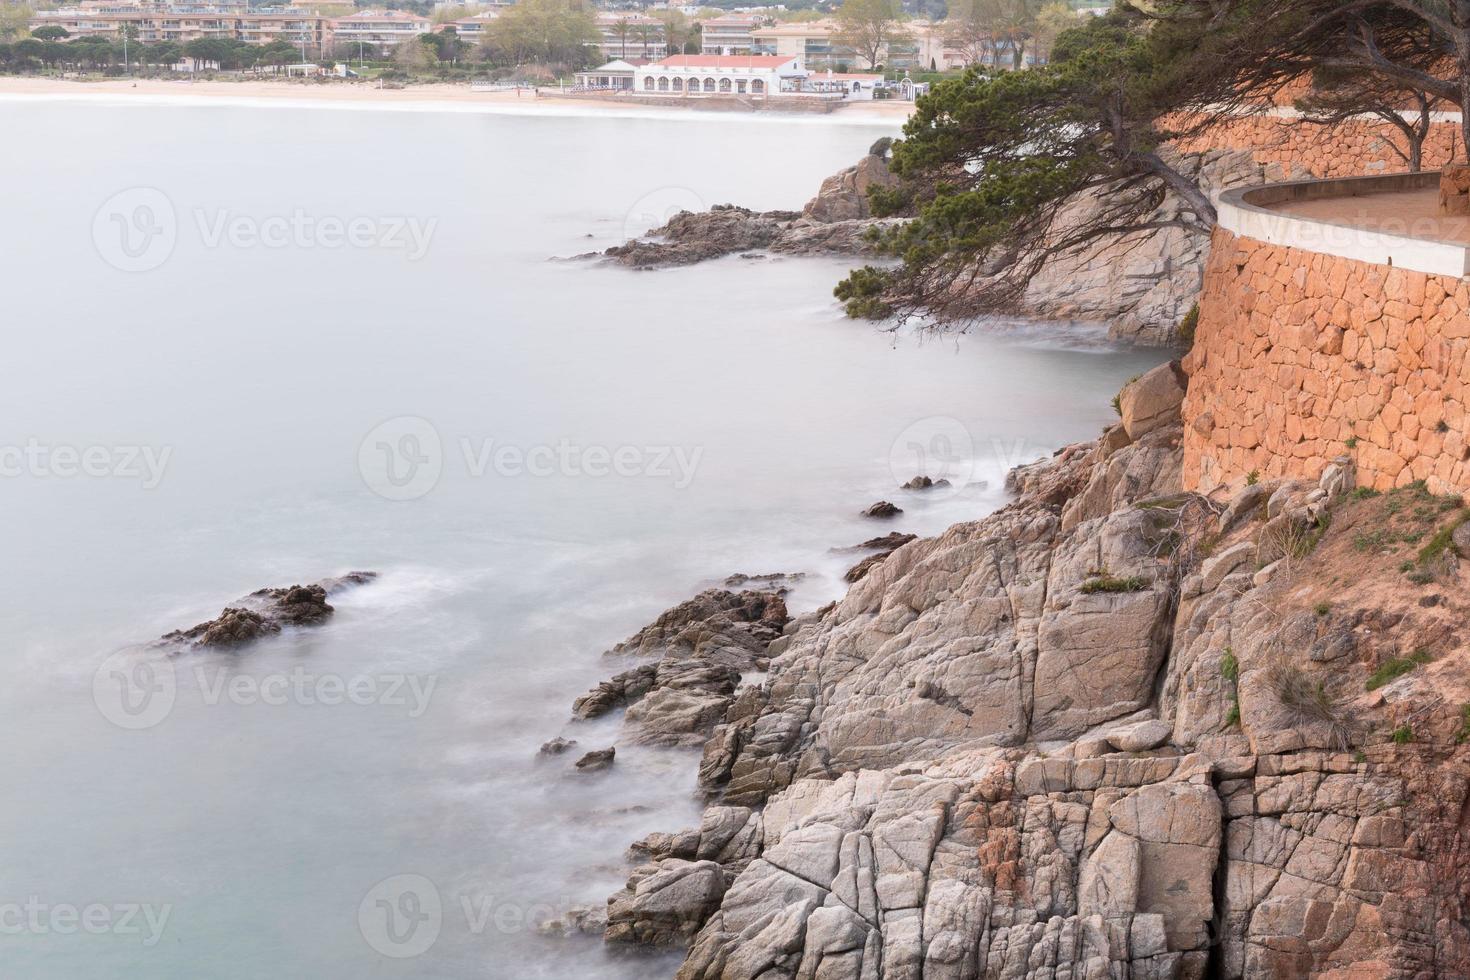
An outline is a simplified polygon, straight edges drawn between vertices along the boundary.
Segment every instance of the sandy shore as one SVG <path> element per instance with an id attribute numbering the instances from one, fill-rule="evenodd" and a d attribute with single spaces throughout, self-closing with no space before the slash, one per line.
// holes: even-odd
<path id="1" fill-rule="evenodd" d="M 474 109 L 478 107 L 511 111 L 556 111 L 580 113 L 587 111 L 687 112 L 699 111 L 693 99 L 689 108 L 640 103 L 636 98 L 569 98 L 539 97 L 532 91 L 474 91 L 469 85 L 440 83 L 414 85 L 399 89 L 379 89 L 375 83 L 337 81 L 325 83 L 279 80 L 218 81 L 191 81 L 187 79 L 84 80 L 26 77 L 0 77 L 0 97 L 104 97 L 109 99 L 133 97 L 164 100 L 193 99 L 349 104 L 366 106 Z M 818 120 L 878 120 L 900 122 L 912 112 L 912 103 L 893 101 L 847 103 L 831 114 L 762 112 L 758 116 Z M 729 110 L 710 114 L 733 115 Z"/>

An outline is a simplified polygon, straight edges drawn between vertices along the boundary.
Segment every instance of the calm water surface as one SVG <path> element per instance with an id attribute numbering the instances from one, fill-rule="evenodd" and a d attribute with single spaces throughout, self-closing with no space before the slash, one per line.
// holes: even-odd
<path id="1" fill-rule="evenodd" d="M 1098 431 L 1119 384 L 1163 355 L 1110 349 L 1087 330 L 1038 329 L 922 343 L 843 320 L 829 295 L 842 261 L 738 258 L 654 274 L 545 260 L 610 245 L 679 207 L 726 202 L 792 209 L 893 125 L 674 116 L 646 118 L 13 101 L 0 103 L 7 240 L 4 382 L 0 387 L 0 533 L 9 559 L 0 565 L 0 712 L 7 746 L 0 836 L 0 975 L 55 978 L 633 978 L 670 976 L 674 962 L 538 936 L 533 923 L 554 907 L 603 901 L 627 873 L 621 854 L 637 836 L 695 823 L 695 754 L 622 745 L 610 774 L 577 777 L 566 760 L 537 761 L 536 746 L 560 733 L 596 749 L 617 738 L 617 720 L 569 725 L 570 700 L 612 672 L 598 654 L 671 604 L 733 572 L 808 571 L 792 605 L 807 610 L 839 594 L 849 556 L 828 551 L 889 529 L 931 532 L 998 507 L 1003 469 Z M 133 648 L 262 586 L 308 581 L 358 567 L 381 571 L 380 581 L 341 596 L 329 627 L 272 638 L 239 655 L 164 659 Z M 963 489 L 921 498 L 894 488 L 920 468 L 919 454 L 949 458 Z M 118 676 L 172 695 L 120 713 Z M 855 516 L 882 496 L 906 510 L 890 529 Z"/>

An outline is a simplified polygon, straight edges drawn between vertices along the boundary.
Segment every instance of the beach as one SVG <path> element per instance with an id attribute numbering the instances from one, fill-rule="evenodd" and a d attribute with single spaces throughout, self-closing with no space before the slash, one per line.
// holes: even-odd
<path id="1" fill-rule="evenodd" d="M 546 96 L 538 96 L 533 89 L 485 91 L 471 88 L 468 84 L 435 83 L 411 85 L 403 88 L 378 88 L 376 83 L 339 80 L 323 82 L 279 79 L 265 80 L 118 79 L 92 80 L 27 77 L 0 77 L 0 97 L 133 97 L 150 100 L 183 98 L 259 102 L 326 103 L 399 108 L 510 111 L 543 111 L 553 106 L 579 115 L 585 110 L 668 112 L 700 111 L 700 100 L 691 99 L 687 108 L 640 101 L 637 97 L 567 96 L 545 87 Z M 760 113 L 796 119 L 903 120 L 912 112 L 913 102 L 893 101 L 849 102 L 829 114 L 777 111 Z M 729 110 L 709 110 L 710 114 L 729 114 Z"/>

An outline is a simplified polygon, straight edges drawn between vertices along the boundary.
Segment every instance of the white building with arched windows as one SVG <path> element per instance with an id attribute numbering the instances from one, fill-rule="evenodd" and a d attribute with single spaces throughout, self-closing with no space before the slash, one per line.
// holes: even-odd
<path id="1" fill-rule="evenodd" d="M 638 67 L 634 74 L 633 92 L 645 96 L 742 96 L 762 98 L 799 90 L 801 81 L 807 76 L 799 57 L 772 55 L 678 55 Z"/>

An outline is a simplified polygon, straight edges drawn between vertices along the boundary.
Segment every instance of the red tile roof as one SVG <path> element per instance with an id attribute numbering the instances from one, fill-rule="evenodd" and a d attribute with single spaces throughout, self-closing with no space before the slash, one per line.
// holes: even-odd
<path id="1" fill-rule="evenodd" d="M 706 68 L 758 68 L 773 69 L 795 60 L 796 56 L 746 55 L 718 56 L 714 55 L 680 55 L 668 57 L 656 63 L 660 66 L 669 67 Z"/>

